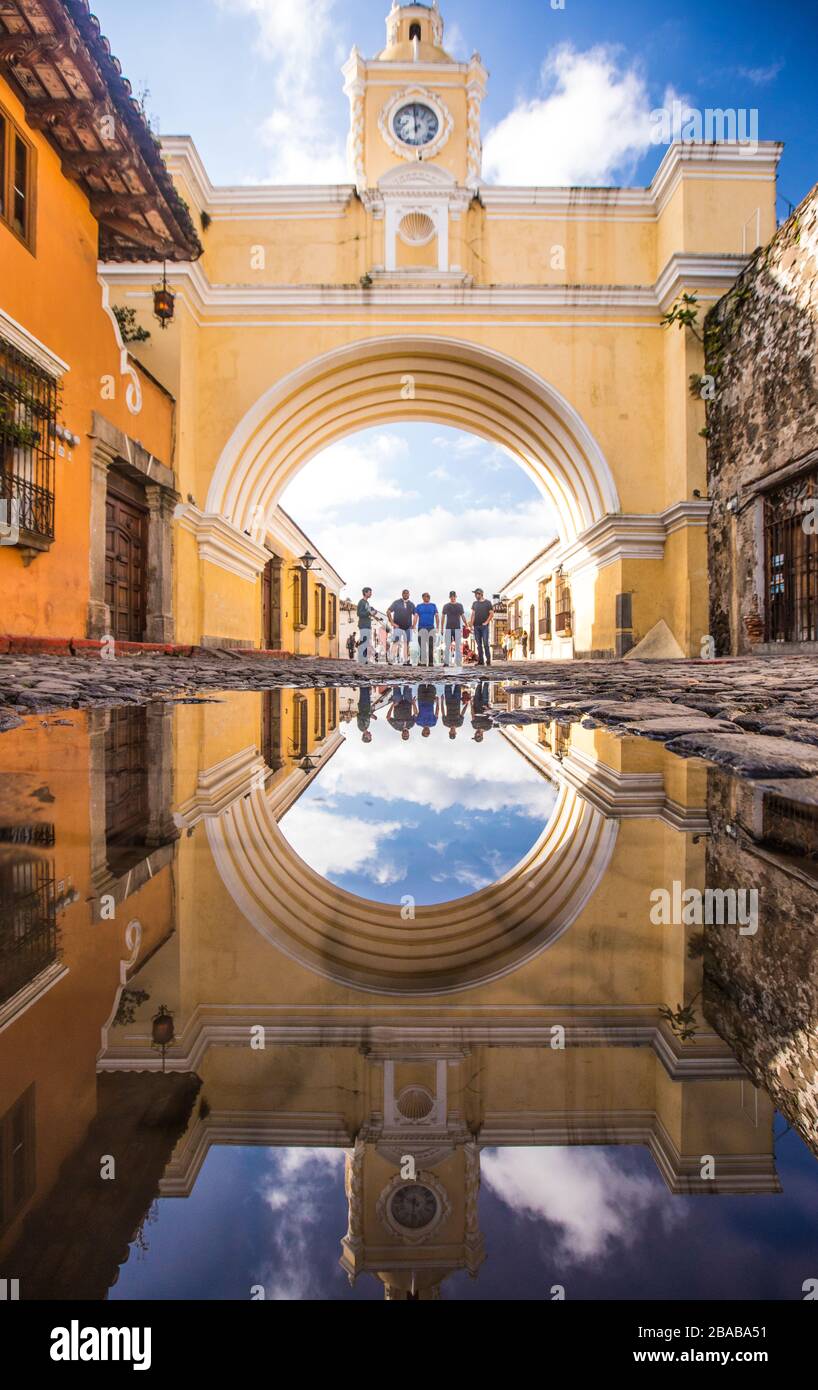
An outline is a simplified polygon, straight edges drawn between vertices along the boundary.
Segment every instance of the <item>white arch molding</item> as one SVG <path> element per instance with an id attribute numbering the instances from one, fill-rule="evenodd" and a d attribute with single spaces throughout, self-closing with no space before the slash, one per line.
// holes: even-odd
<path id="1" fill-rule="evenodd" d="M 298 856 L 279 828 L 275 806 L 261 787 L 233 802 L 222 815 L 206 819 L 207 838 L 219 875 L 237 907 L 254 928 L 285 954 L 326 979 L 367 992 L 395 995 L 450 994 L 503 977 L 543 951 L 570 927 L 598 887 L 609 864 L 617 836 L 618 819 L 606 817 L 566 783 L 561 783 L 555 805 L 537 842 L 513 869 L 493 884 L 470 895 L 445 903 L 417 908 L 414 920 L 402 921 L 399 904 L 393 909 L 350 893 L 322 877 Z"/>
<path id="2" fill-rule="evenodd" d="M 226 519 L 241 532 L 262 539 L 266 522 L 286 486 L 309 460 L 336 440 L 367 428 L 413 420 L 464 429 L 506 449 L 518 459 L 558 514 L 561 541 L 568 544 L 597 521 L 621 509 L 614 478 L 599 445 L 570 403 L 541 377 L 505 354 L 466 341 L 425 335 L 374 337 L 331 351 L 297 368 L 266 391 L 237 425 L 219 457 L 208 492 L 206 511 Z M 403 397 L 401 383 L 408 376 L 413 379 L 414 399 Z"/>

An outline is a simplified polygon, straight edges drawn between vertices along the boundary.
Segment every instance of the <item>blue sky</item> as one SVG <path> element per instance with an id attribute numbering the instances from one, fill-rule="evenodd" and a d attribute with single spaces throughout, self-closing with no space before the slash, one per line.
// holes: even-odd
<path id="1" fill-rule="evenodd" d="M 451 1299 L 549 1301 L 552 1284 L 563 1284 L 567 1299 L 657 1299 L 802 1300 L 804 1280 L 814 1277 L 818 1215 L 814 1196 L 815 1158 L 792 1131 L 777 1143 L 777 1164 L 784 1190 L 779 1196 L 671 1196 L 644 1147 L 507 1148 L 483 1151 L 480 1220 L 488 1255 L 475 1281 L 460 1271 L 443 1282 L 442 1297 Z M 144 1251 L 132 1247 L 109 1299 L 249 1299 L 252 1286 L 262 1285 L 269 1300 L 382 1300 L 382 1287 L 372 1275 L 360 1278 L 352 1289 L 338 1263 L 347 1223 L 342 1150 L 222 1147 L 210 1150 L 190 1197 L 157 1201 L 144 1232 Z"/>
<path id="2" fill-rule="evenodd" d="M 501 3 L 444 0 L 447 48 L 459 60 L 478 50 L 491 74 L 483 111 L 484 175 L 488 182 L 536 184 L 643 184 L 650 181 L 663 152 L 651 139 L 651 111 L 677 100 L 702 111 L 710 107 L 756 112 L 759 136 L 786 142 L 779 178 L 780 217 L 818 180 L 814 59 L 818 46 L 817 0 L 750 0 L 740 5 L 695 5 L 686 0 L 563 0 L 505 0 Z M 349 110 L 339 70 L 354 42 L 369 57 L 384 47 L 386 0 L 139 0 L 96 0 L 98 18 L 137 94 L 147 89 L 146 108 L 159 134 L 191 134 L 215 183 L 348 181 L 345 146 Z M 522 470 L 498 451 L 456 431 L 407 426 L 349 438 L 309 465 L 281 500 L 347 581 L 353 595 L 369 582 L 384 605 L 403 587 L 428 587 L 437 600 L 450 588 L 495 590 L 551 539 L 555 518 Z"/>
<path id="3" fill-rule="evenodd" d="M 813 0 L 746 0 L 742 5 L 693 5 L 687 0 L 564 0 L 564 9 L 552 9 L 550 0 L 503 0 L 503 4 L 450 0 L 442 5 L 450 50 L 460 59 L 478 48 L 491 75 L 483 116 L 483 135 L 491 152 L 492 130 L 513 112 L 524 115 L 530 139 L 524 142 L 525 182 L 647 182 L 662 152 L 646 141 L 644 116 L 673 94 L 698 107 L 757 108 L 761 138 L 785 140 L 779 187 L 785 198 L 798 202 L 818 177 L 814 59 L 818 38 L 818 7 Z M 145 82 L 151 94 L 147 104 L 161 133 L 191 133 L 216 182 L 346 177 L 338 162 L 348 124 L 339 68 L 354 41 L 368 57 L 383 47 L 388 0 L 300 0 L 139 0 L 96 0 L 101 25 L 136 90 Z M 495 143 L 501 181 L 515 181 L 519 151 Z"/>
<path id="4" fill-rule="evenodd" d="M 372 693 L 371 743 L 364 743 L 356 721 L 344 726 L 345 742 L 279 823 L 282 833 L 305 862 L 330 881 L 366 899 L 398 906 L 407 894 L 420 905 L 456 900 L 491 884 L 513 868 L 540 838 L 556 801 L 556 788 L 520 755 L 496 728 L 485 732 L 483 742 L 475 741 L 470 706 L 462 704 L 462 686 L 451 685 L 449 703 L 437 710 L 438 721 L 426 738 L 416 725 L 404 742 L 399 728 L 388 719 L 391 704 Z M 459 696 L 463 722 L 452 741 L 442 716 L 456 717 Z M 416 687 L 408 687 L 407 709 Z"/>

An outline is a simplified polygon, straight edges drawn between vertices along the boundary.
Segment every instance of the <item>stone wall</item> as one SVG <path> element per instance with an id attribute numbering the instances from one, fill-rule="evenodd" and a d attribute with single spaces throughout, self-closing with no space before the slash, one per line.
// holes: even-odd
<path id="1" fill-rule="evenodd" d="M 774 782 L 777 810 L 768 815 L 769 790 L 756 783 L 736 780 L 720 768 L 710 768 L 708 775 L 708 810 L 712 828 L 707 855 L 707 886 L 715 888 L 755 888 L 758 892 L 758 931 L 743 936 L 735 925 L 707 925 L 703 937 L 704 972 L 703 1013 L 708 1022 L 729 1045 L 756 1085 L 762 1088 L 814 1153 L 818 1154 L 818 861 L 801 858 L 802 832 L 818 805 L 816 779 L 791 779 L 790 789 Z M 780 804 L 787 791 L 795 798 L 789 826 Z M 816 853 L 813 828 L 811 853 Z"/>
<path id="2" fill-rule="evenodd" d="M 719 655 L 746 653 L 762 634 L 749 623 L 756 602 L 763 619 L 767 585 L 764 573 L 763 489 L 796 479 L 818 463 L 818 184 L 764 248 L 758 250 L 734 286 L 710 311 L 705 321 L 705 371 L 715 378 L 715 396 L 707 405 L 708 455 L 708 490 L 713 504 L 709 535 L 711 595 L 710 629 Z"/>

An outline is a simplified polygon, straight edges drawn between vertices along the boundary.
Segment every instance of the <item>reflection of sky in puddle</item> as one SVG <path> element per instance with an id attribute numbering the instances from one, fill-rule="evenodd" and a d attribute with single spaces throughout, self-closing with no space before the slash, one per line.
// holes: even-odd
<path id="1" fill-rule="evenodd" d="M 569 1148 L 501 1148 L 483 1150 L 479 1218 L 488 1256 L 475 1281 L 459 1270 L 442 1280 L 442 1298 L 550 1300 L 552 1285 L 562 1284 L 569 1299 L 800 1299 L 803 1279 L 813 1273 L 817 1220 L 811 1182 L 814 1160 L 796 1134 L 788 1133 L 777 1144 L 783 1194 L 683 1199 L 668 1192 L 652 1160 L 641 1146 Z M 351 1288 L 338 1262 L 348 1218 L 341 1149 L 214 1147 L 207 1156 L 192 1193 L 185 1200 L 159 1199 L 108 1298 L 249 1300 L 252 1287 L 263 1286 L 267 1299 L 383 1299 L 382 1284 L 366 1273 Z"/>
<path id="2" fill-rule="evenodd" d="M 367 899 L 394 904 L 407 894 L 424 906 L 459 898 L 492 884 L 512 869 L 535 844 L 548 820 L 556 798 L 556 787 L 517 753 L 497 729 L 488 728 L 484 712 L 488 686 L 476 693 L 464 685 L 406 686 L 385 694 L 359 692 L 356 718 L 344 726 L 345 742 L 280 822 L 282 833 L 302 859 L 330 882 Z"/>

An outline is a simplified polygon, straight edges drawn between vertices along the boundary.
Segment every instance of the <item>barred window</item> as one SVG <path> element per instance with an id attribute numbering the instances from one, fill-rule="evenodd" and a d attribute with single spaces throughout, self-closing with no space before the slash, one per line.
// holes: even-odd
<path id="1" fill-rule="evenodd" d="M 8 858 L 4 856 L 0 858 L 0 1004 L 5 1003 L 57 959 L 57 930 L 55 888 L 52 868 L 48 861 L 35 858 Z"/>
<path id="2" fill-rule="evenodd" d="M 307 754 L 309 749 L 308 734 L 308 701 L 306 696 L 298 694 L 293 698 L 292 719 L 292 736 L 291 743 L 294 757 L 299 758 Z"/>
<path id="3" fill-rule="evenodd" d="M 55 537 L 54 477 L 56 452 L 57 386 L 53 378 L 7 340 L 0 338 L 0 505 L 0 519 L 5 529 L 19 530 L 19 543 L 45 548 Z"/>
<path id="4" fill-rule="evenodd" d="M 813 642 L 818 640 L 818 534 L 815 527 L 815 517 L 818 512 L 818 471 L 814 469 L 766 495 L 764 502 L 765 560 L 767 591 L 765 610 L 765 639 L 769 642 Z"/>

